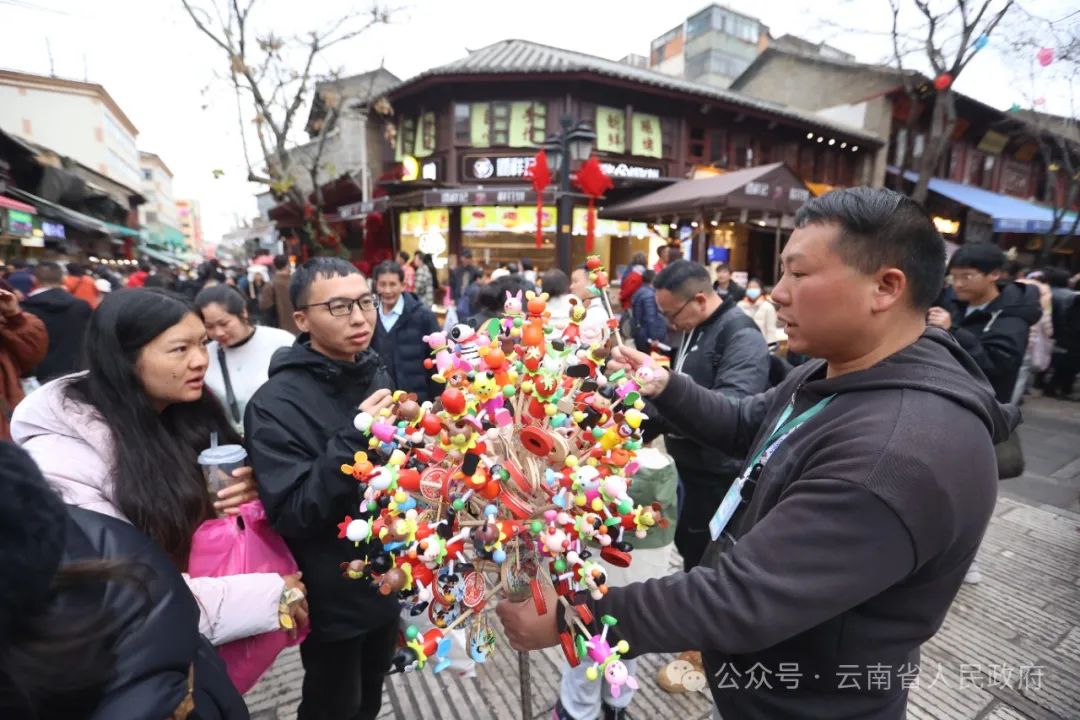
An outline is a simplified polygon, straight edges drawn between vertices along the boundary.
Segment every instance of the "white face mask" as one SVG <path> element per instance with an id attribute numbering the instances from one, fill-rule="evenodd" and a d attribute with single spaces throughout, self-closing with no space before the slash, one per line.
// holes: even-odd
<path id="1" fill-rule="evenodd" d="M 746 295 L 749 299 L 754 300 L 758 299 L 761 294 L 761 290 L 758 288 L 750 288 L 746 290 Z"/>

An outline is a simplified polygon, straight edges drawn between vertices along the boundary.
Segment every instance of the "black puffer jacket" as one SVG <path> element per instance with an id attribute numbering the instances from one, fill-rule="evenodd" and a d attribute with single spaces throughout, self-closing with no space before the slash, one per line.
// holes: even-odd
<path id="1" fill-rule="evenodd" d="M 1040 319 L 1042 313 L 1038 287 L 1014 282 L 999 285 L 1000 295 L 984 308 L 966 314 L 967 303 L 957 302 L 953 311 L 951 333 L 974 360 L 990 382 L 999 402 L 1006 403 L 1010 401 L 1028 344 L 1030 327 Z"/>
<path id="2" fill-rule="evenodd" d="M 410 293 L 403 293 L 404 307 L 402 313 L 389 332 L 384 328 L 381 318 L 376 319 L 372 348 L 376 351 L 390 376 L 395 389 L 417 393 L 421 402 L 431 399 L 439 391 L 431 379 L 432 372 L 424 368 L 424 361 L 429 355 L 429 347 L 422 338 L 439 330 L 438 322 L 433 313 Z"/>
<path id="3" fill-rule="evenodd" d="M 382 596 L 369 584 L 343 578 L 339 563 L 362 557 L 365 550 L 338 536 L 338 525 L 346 515 L 357 516 L 362 485 L 341 471 L 342 463 L 351 463 L 354 453 L 367 449 L 369 437 L 355 429 L 353 423 L 361 402 L 378 389 L 391 389 L 391 381 L 373 350 L 364 351 L 353 363 L 331 359 L 311 349 L 309 336 L 303 333 L 293 346 L 280 349 L 271 360 L 269 379 L 249 401 L 245 414 L 246 443 L 270 523 L 285 539 L 298 564 L 307 587 L 313 637 L 322 641 L 347 640 L 395 620 L 399 609 L 396 600 Z"/>
<path id="4" fill-rule="evenodd" d="M 698 385 L 723 394 L 734 400 L 764 392 L 769 386 L 769 352 L 764 337 L 753 320 L 738 308 L 735 300 L 730 297 L 723 301 L 716 311 L 693 331 L 672 362 L 672 369 L 688 376 Z M 705 446 L 683 435 L 664 414 L 654 412 L 655 422 L 650 420 L 648 431 L 649 436 L 658 430 L 665 433 L 666 448 L 675 461 L 682 481 L 688 484 L 715 487 L 719 499 L 741 468 L 743 458 L 729 456 L 714 446 Z"/>
<path id="5" fill-rule="evenodd" d="M 64 563 L 90 559 L 125 560 L 146 567 L 146 596 L 138 588 L 117 582 L 106 585 L 101 602 L 123 618 L 121 633 L 115 644 L 116 664 L 112 680 L 105 690 L 101 703 L 89 717 L 95 720 L 118 718 L 157 720 L 170 715 L 187 695 L 189 668 L 194 667 L 194 691 L 195 711 L 190 717 L 205 720 L 223 719 L 238 720 L 250 717 L 245 704 L 227 676 L 224 665 L 211 645 L 198 632 L 199 610 L 181 575 L 162 550 L 148 538 L 125 521 L 70 506 Z"/>

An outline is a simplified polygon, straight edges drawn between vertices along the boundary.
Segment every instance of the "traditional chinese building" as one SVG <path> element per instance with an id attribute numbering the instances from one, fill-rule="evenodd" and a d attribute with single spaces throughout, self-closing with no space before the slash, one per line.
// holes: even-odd
<path id="1" fill-rule="evenodd" d="M 541 268 L 554 265 L 555 196 L 545 196 L 541 208 L 544 240 L 538 249 L 535 239 L 537 198 L 528 184 L 527 171 L 540 145 L 559 128 L 564 115 L 595 130 L 595 153 L 616 186 L 604 197 L 607 205 L 629 200 L 703 171 L 712 174 L 782 162 L 804 182 L 844 186 L 868 181 L 880 140 L 870 132 L 769 101 L 581 53 L 519 40 L 504 40 L 413 77 L 387 92 L 397 119 L 395 158 L 401 165 L 400 179 L 382 184 L 388 192 L 395 246 L 410 251 L 421 249 L 434 254 L 440 267 L 461 248 L 470 248 L 481 263 L 492 263 L 530 258 Z M 668 213 L 640 222 L 604 218 L 597 222 L 597 250 L 611 268 L 627 263 L 633 252 L 654 249 L 672 236 L 690 233 L 693 216 Z M 703 238 L 704 243 L 729 249 L 755 241 L 753 232 L 768 231 L 762 241 L 772 250 L 776 228 L 790 227 L 791 217 L 736 209 L 731 223 Z M 584 203 L 573 210 L 574 236 L 585 234 Z M 584 259 L 583 243 L 574 241 L 574 263 Z"/>
<path id="2" fill-rule="evenodd" d="M 1021 262 L 1032 262 L 1049 234 L 1059 236 L 1054 243 L 1055 253 L 1042 253 L 1042 261 L 1071 265 L 1079 247 L 1059 237 L 1076 233 L 1076 209 L 1074 189 L 1077 180 L 1067 169 L 1080 166 L 1080 138 L 1072 121 L 1036 113 L 999 110 L 959 93 L 955 93 L 957 121 L 948 146 L 933 171 L 926 205 L 946 239 L 953 242 L 994 241 L 1006 247 L 1017 247 Z M 931 116 L 936 92 L 930 79 L 912 71 L 769 48 L 761 53 L 731 87 L 762 99 L 784 102 L 818 114 L 861 126 L 889 143 L 879 149 L 872 163 L 872 185 L 887 185 L 911 192 L 930 133 Z"/>

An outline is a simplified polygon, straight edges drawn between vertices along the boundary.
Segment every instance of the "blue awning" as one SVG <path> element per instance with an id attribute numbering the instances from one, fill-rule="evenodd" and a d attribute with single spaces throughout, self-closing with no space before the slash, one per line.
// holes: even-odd
<path id="1" fill-rule="evenodd" d="M 1054 213 L 1051 208 L 1010 196 L 992 192 L 971 186 L 935 177 L 929 181 L 928 187 L 932 191 L 992 217 L 994 232 L 1028 233 L 1032 234 L 1047 233 L 1053 226 Z M 1060 236 L 1068 234 L 1076 218 L 1076 213 L 1066 213 L 1055 233 Z M 912 182 L 917 182 L 918 176 L 914 171 L 906 171 L 903 177 Z M 891 168 L 891 172 L 896 172 L 895 168 Z"/>

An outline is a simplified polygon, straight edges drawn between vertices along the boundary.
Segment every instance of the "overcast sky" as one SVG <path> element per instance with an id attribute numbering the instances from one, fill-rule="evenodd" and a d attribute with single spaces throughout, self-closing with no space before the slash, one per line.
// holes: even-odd
<path id="1" fill-rule="evenodd" d="M 246 183 L 233 97 L 221 76 L 226 67 L 222 53 L 197 31 L 178 0 L 0 0 L 0 67 L 48 75 L 50 46 L 55 75 L 103 84 L 139 128 L 138 148 L 159 154 L 174 173 L 174 195 L 200 200 L 207 239 L 214 241 L 241 219 L 256 215 L 253 195 L 260 187 Z M 335 48 L 320 70 L 339 68 L 352 75 L 385 63 L 387 69 L 404 79 L 501 39 L 521 38 L 616 59 L 630 52 L 647 55 L 650 41 L 709 3 L 704 0 L 554 0 L 526 3 L 517 0 L 414 0 L 395 15 L 395 22 Z M 775 35 L 790 33 L 835 45 L 868 62 L 888 61 L 891 52 L 887 36 L 852 32 L 851 27 L 889 29 L 888 0 L 845 0 L 811 3 L 801 0 L 731 0 L 721 4 L 761 18 Z M 1061 83 L 1052 83 L 1039 71 L 1032 86 L 1032 64 L 1004 51 L 1005 36 L 996 36 L 959 79 L 957 89 L 1004 110 L 1015 102 L 1029 107 L 1032 98 L 1045 97 L 1045 110 L 1066 114 L 1071 106 Z M 253 21 L 283 35 L 321 27 L 349 9 L 367 7 L 367 0 L 256 0 Z M 1078 29 L 1075 0 L 1025 0 L 1024 8 L 1054 20 L 1073 14 L 1064 24 Z M 214 178 L 214 169 L 224 170 L 223 177 Z M 206 8 L 212 0 L 195 0 Z"/>

